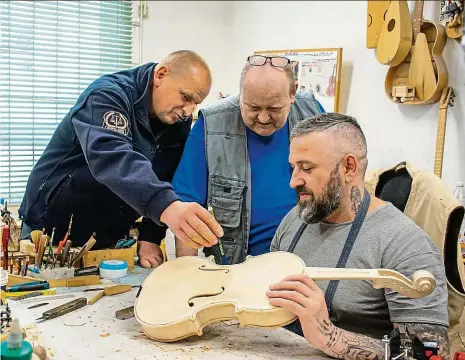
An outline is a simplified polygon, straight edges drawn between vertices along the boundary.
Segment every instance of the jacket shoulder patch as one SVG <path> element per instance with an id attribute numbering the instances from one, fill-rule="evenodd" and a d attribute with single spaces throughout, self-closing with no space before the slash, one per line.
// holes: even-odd
<path id="1" fill-rule="evenodd" d="M 104 114 L 103 119 L 104 117 L 103 127 L 123 134 L 128 136 L 129 132 L 129 124 L 128 120 L 122 113 L 115 111 L 109 111 Z"/>

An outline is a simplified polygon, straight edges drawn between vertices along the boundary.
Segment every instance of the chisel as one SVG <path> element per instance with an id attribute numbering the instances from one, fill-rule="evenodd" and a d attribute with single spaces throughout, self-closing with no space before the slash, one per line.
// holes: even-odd
<path id="1" fill-rule="evenodd" d="M 87 305 L 87 299 L 83 297 L 72 301 L 46 311 L 43 313 L 42 317 L 36 319 L 36 322 L 41 322 L 59 317 L 60 316 L 67 314 L 73 311 L 81 308 Z"/>

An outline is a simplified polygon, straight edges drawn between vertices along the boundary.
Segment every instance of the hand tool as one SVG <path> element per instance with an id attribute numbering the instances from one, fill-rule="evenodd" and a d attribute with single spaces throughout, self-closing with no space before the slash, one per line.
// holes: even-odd
<path id="1" fill-rule="evenodd" d="M 27 308 L 28 309 L 32 309 L 44 306 L 50 304 L 47 302 L 43 302 L 45 303 L 41 303 L 34 305 L 33 305 Z"/>
<path id="2" fill-rule="evenodd" d="M 132 238 L 129 238 L 129 239 L 125 237 L 125 238 L 118 241 L 115 247 L 115 249 L 129 248 L 130 247 L 136 243 L 136 240 Z"/>
<path id="3" fill-rule="evenodd" d="M 40 238 L 42 237 L 43 233 L 41 230 L 33 230 L 31 233 L 31 237 L 33 244 L 34 242 L 35 248 L 35 252 L 39 251 L 38 250 Z"/>
<path id="4" fill-rule="evenodd" d="M 68 267 L 74 266 L 78 263 L 85 254 L 93 247 L 96 242 L 95 235 L 96 237 L 96 233 L 94 232 L 90 239 L 84 245 L 76 256 L 71 260 L 70 261 L 70 266 Z"/>
<path id="5" fill-rule="evenodd" d="M 31 283 L 15 285 L 11 287 L 6 291 L 9 292 L 18 292 L 25 291 L 38 290 L 42 290 L 49 289 L 50 287 L 48 282 L 44 282 L 42 283 Z"/>
<path id="6" fill-rule="evenodd" d="M 57 254 L 61 254 L 61 251 L 62 249 L 65 245 L 68 239 L 68 238 L 71 234 L 71 230 L 73 218 L 73 214 L 71 214 L 70 222 L 69 225 L 67 233 L 66 232 L 65 236 L 62 241 L 59 242 L 57 250 Z"/>
<path id="7" fill-rule="evenodd" d="M 39 241 L 39 246 L 37 254 L 36 268 L 40 270 L 42 263 L 45 250 L 46 243 L 47 239 L 44 234 Z"/>
<path id="8" fill-rule="evenodd" d="M 70 240 L 66 240 L 66 242 L 64 246 L 63 251 L 61 255 L 60 263 L 60 267 L 62 267 L 65 265 L 66 259 L 68 256 L 72 243 L 72 241 Z M 58 250 L 57 253 L 58 255 Z"/>
<path id="9" fill-rule="evenodd" d="M 120 320 L 125 320 L 134 317 L 134 306 L 129 306 L 131 307 L 124 308 L 116 311 L 115 314 L 116 318 Z"/>
<path id="10" fill-rule="evenodd" d="M 216 245 L 216 247 L 219 253 L 221 262 L 221 265 L 227 265 L 227 261 L 223 248 L 221 238 L 218 238 L 218 242 Z M 213 207 L 212 209 L 211 205 L 208 205 L 208 210 L 212 216 L 214 216 Z"/>
<path id="11" fill-rule="evenodd" d="M 25 299 L 20 301 L 20 304 L 25 304 L 37 302 L 41 301 L 45 301 L 52 300 L 68 298 L 72 298 L 76 297 L 76 295 L 71 293 L 67 294 L 63 294 L 46 296 L 37 297 Z"/>
<path id="12" fill-rule="evenodd" d="M 30 293 L 18 296 L 10 297 L 8 298 L 11 300 L 17 301 L 22 300 L 29 298 L 36 297 L 42 295 L 42 293 L 40 292 L 32 292 Z"/>
<path id="13" fill-rule="evenodd" d="M 103 297 L 105 293 L 103 290 L 99 292 L 98 291 L 97 295 L 95 295 L 92 299 L 88 300 L 88 305 L 92 305 L 93 304 L 97 301 L 102 297 Z"/>
<path id="14" fill-rule="evenodd" d="M 43 284 L 48 282 L 45 280 L 37 280 L 39 281 L 34 281 L 18 284 L 12 286 L 9 288 L 14 288 L 24 285 L 30 285 Z"/>
<path id="15" fill-rule="evenodd" d="M 8 225 L 4 225 L 2 231 L 2 244 L 4 255 L 3 253 L 4 259 L 3 267 L 5 270 L 8 269 L 8 249 L 9 233 L 9 229 Z"/>
<path id="16" fill-rule="evenodd" d="M 27 256 L 26 259 L 26 261 L 23 272 L 23 276 L 27 276 L 27 273 L 29 265 L 29 256 Z"/>
<path id="17" fill-rule="evenodd" d="M 75 269 L 74 275 L 76 276 L 93 275 L 97 275 L 99 274 L 99 270 L 97 266 L 90 266 L 88 267 L 87 267 L 79 269 Z"/>
<path id="18" fill-rule="evenodd" d="M 103 288 L 96 288 L 88 289 L 84 290 L 84 292 L 97 291 L 103 291 L 106 296 L 116 295 L 119 294 L 131 291 L 132 289 L 133 288 L 141 286 L 139 285 L 130 286 L 132 285 L 114 285 L 116 286 L 112 286 Z"/>
<path id="19" fill-rule="evenodd" d="M 59 317 L 60 316 L 67 314 L 73 311 L 81 308 L 87 305 L 87 298 L 82 297 L 59 306 L 52 309 L 48 310 L 43 313 L 42 317 L 36 319 L 36 322 L 41 322 Z"/>

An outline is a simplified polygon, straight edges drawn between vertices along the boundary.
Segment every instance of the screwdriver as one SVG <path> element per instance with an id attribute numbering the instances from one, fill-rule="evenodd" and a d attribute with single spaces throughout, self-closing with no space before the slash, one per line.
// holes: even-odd
<path id="1" fill-rule="evenodd" d="M 223 248 L 221 238 L 219 238 L 217 243 L 216 246 L 220 255 L 221 265 L 226 265 L 228 264 L 227 261 Z M 213 209 L 209 204 L 208 209 L 208 210 L 212 216 L 214 216 Z"/>

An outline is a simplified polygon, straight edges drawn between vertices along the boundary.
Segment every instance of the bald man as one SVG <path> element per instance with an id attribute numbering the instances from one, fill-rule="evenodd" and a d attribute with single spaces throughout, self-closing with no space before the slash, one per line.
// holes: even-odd
<path id="1" fill-rule="evenodd" d="M 217 263 L 235 264 L 244 261 L 247 255 L 257 255 L 269 252 L 271 241 L 279 223 L 296 202 L 296 194 L 288 186 L 292 171 L 288 162 L 290 130 L 301 120 L 325 111 L 311 93 L 296 93 L 297 86 L 289 59 L 281 57 L 249 56 L 241 74 L 239 95 L 228 97 L 200 111 L 199 116 L 187 141 L 183 156 L 172 183 L 176 192 L 183 201 L 197 203 L 204 207 L 211 207 L 216 219 L 224 231 L 221 241 L 225 256 L 221 258 L 217 246 L 204 248 L 205 255 L 214 255 Z M 176 256 L 196 255 L 202 244 L 176 238 Z"/>
<path id="2" fill-rule="evenodd" d="M 288 251 L 296 254 L 309 266 L 317 267 L 374 269 L 385 268 L 394 270 L 410 278 L 416 270 L 426 270 L 432 273 L 436 280 L 436 287 L 430 295 L 418 299 L 410 298 L 390 289 L 375 289 L 369 281 L 314 281 L 306 275 L 300 274 L 292 275 L 271 286 L 267 295 L 272 305 L 281 307 L 294 313 L 300 320 L 290 325 L 288 329 L 304 336 L 310 344 L 334 358 L 349 360 L 385 359 L 383 336 L 388 335 L 397 327 L 404 334 L 415 334 L 424 343 L 437 343 L 439 358 L 450 360 L 448 336 L 448 293 L 443 259 L 438 249 L 426 233 L 403 213 L 391 204 L 370 196 L 364 185 L 365 173 L 368 165 L 366 140 L 358 122 L 352 117 L 334 113 L 319 115 L 300 122 L 292 131 L 289 161 L 293 168 L 290 185 L 298 194 L 298 203 L 283 220 L 272 242 L 272 251 Z M 388 359 L 394 358 L 398 353 L 391 353 Z"/>
<path id="3" fill-rule="evenodd" d="M 140 264 L 145 267 L 156 267 L 164 261 L 159 245 L 165 235 L 167 227 L 171 228 L 177 236 L 185 241 L 191 236 L 193 240 L 206 246 L 217 243 L 217 237 L 222 235 L 221 227 L 208 212 L 197 204 L 181 202 L 169 184 L 180 159 L 191 125 L 191 115 L 196 105 L 201 103 L 209 93 L 211 85 L 211 75 L 209 67 L 199 55 L 191 51 L 183 50 L 170 54 L 161 63 L 150 63 L 131 69 L 103 76 L 90 84 L 58 126 L 48 145 L 30 174 L 24 198 L 19 213 L 23 221 L 22 232 L 23 239 L 30 237 L 31 230 L 44 229 L 50 235 L 55 227 L 54 245 L 61 241 L 70 228 L 70 238 L 73 246 L 82 246 L 95 231 L 97 240 L 94 249 L 112 247 L 121 239 L 126 236 L 137 218 L 144 217 L 139 229 L 138 250 Z"/>

